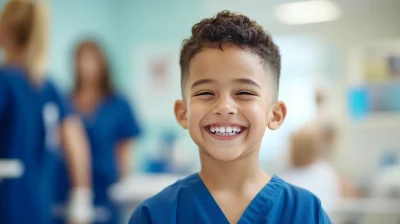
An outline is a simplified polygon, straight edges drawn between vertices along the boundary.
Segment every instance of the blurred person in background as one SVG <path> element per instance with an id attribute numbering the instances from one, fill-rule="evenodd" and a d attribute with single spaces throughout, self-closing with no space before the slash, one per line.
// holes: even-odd
<path id="1" fill-rule="evenodd" d="M 321 138 L 320 144 L 323 149 L 322 153 L 329 158 L 334 154 L 334 149 L 336 141 L 337 133 L 337 122 L 333 113 L 335 109 L 331 107 L 329 100 L 329 92 L 327 87 L 320 86 L 316 88 L 315 97 L 315 103 L 317 108 L 316 115 L 314 120 L 314 124 L 318 126 L 320 130 Z"/>
<path id="2" fill-rule="evenodd" d="M 325 85 L 321 85 L 316 88 L 315 98 L 315 102 L 317 107 L 317 111 L 316 116 L 312 124 L 314 127 L 318 128 L 318 133 L 319 139 L 318 143 L 320 148 L 320 158 L 322 158 L 328 163 L 334 160 L 334 156 L 336 152 L 335 149 L 338 138 L 339 123 L 334 114 L 335 108 L 331 105 L 330 101 L 330 97 L 329 90 Z M 346 174 L 342 173 L 338 173 L 339 181 L 340 181 L 341 197 L 346 198 L 353 198 L 359 196 L 358 190 L 353 182 L 348 178 Z"/>
<path id="3" fill-rule="evenodd" d="M 290 159 L 291 168 L 286 172 L 281 175 L 282 178 L 290 183 L 308 190 L 317 195 L 317 197 L 321 200 L 323 208 L 330 214 L 334 210 L 338 203 L 341 195 L 340 179 L 336 171 L 329 163 L 324 156 L 321 140 L 322 141 L 321 129 L 316 124 L 310 124 L 300 129 L 291 136 Z"/>
<path id="4" fill-rule="evenodd" d="M 79 120 L 69 113 L 55 85 L 45 77 L 47 41 L 47 12 L 46 7 L 41 1 L 14 0 L 6 3 L 0 16 L 0 45 L 4 53 L 4 63 L 0 68 L 0 159 L 15 159 L 21 161 L 24 167 L 24 173 L 20 178 L 3 180 L 0 184 L 0 223 L 14 224 L 27 223 L 36 223 L 45 224 L 51 222 L 50 209 L 54 187 L 54 171 L 56 155 L 62 143 L 65 150 L 65 155 L 68 160 L 68 169 L 71 175 L 72 185 L 69 207 L 69 221 L 77 223 L 85 223 L 90 221 L 91 208 L 90 169 L 87 143 L 84 137 L 84 132 Z"/>
<path id="5" fill-rule="evenodd" d="M 117 207 L 108 196 L 108 191 L 111 185 L 128 176 L 131 171 L 131 161 L 132 157 L 131 152 L 134 140 L 140 133 L 139 125 L 128 101 L 114 90 L 111 80 L 111 71 L 105 53 L 98 43 L 92 40 L 87 40 L 82 42 L 77 46 L 75 54 L 75 85 L 70 98 L 73 106 L 73 110 L 79 115 L 85 127 L 90 144 L 92 159 L 92 169 L 93 173 L 92 177 L 94 192 L 94 205 L 98 214 L 95 218 L 96 223 L 120 223 L 120 218 L 119 211 Z M 65 172 L 61 168 L 58 196 L 58 203 L 62 203 L 69 186 L 68 180 L 65 177 Z"/>

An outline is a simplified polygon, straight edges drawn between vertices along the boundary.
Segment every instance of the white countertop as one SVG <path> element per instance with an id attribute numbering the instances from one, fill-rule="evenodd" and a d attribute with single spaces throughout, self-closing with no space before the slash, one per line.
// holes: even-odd
<path id="1" fill-rule="evenodd" d="M 171 174 L 167 174 L 136 174 L 129 178 L 123 181 L 116 184 L 109 189 L 109 194 L 111 198 L 115 201 L 119 203 L 139 203 L 144 200 L 156 194 L 166 187 L 174 183 L 178 180 L 183 178 L 186 176 Z"/>

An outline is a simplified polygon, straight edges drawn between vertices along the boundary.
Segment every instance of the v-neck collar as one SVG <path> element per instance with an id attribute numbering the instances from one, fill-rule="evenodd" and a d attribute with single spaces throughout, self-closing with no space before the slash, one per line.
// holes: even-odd
<path id="1" fill-rule="evenodd" d="M 73 108 L 76 113 L 80 116 L 84 123 L 93 124 L 101 110 L 103 109 L 110 99 L 110 96 L 107 96 L 101 99 L 100 100 L 94 107 L 91 111 L 87 112 L 81 112 L 78 108 L 75 102 L 75 100 L 73 96 L 70 97 L 70 98 L 73 103 Z"/>
<path id="2" fill-rule="evenodd" d="M 271 199 L 282 187 L 283 180 L 278 177 L 279 176 L 274 175 L 271 179 L 260 191 L 253 199 L 244 212 L 240 218 L 237 224 L 248 224 L 255 223 L 260 217 L 264 217 L 271 207 L 272 203 Z M 212 223 L 223 224 L 229 224 L 228 220 L 219 206 L 201 179 L 198 173 L 194 175 L 196 175 L 196 179 L 198 179 L 200 193 L 196 196 Z"/>

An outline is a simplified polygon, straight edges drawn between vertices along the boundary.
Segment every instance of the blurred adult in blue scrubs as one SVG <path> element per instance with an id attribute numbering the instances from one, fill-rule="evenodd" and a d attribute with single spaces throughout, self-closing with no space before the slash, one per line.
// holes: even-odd
<path id="1" fill-rule="evenodd" d="M 136 118 L 130 105 L 127 100 L 115 91 L 112 85 L 110 68 L 107 60 L 105 54 L 98 43 L 94 41 L 88 40 L 82 42 L 77 46 L 75 54 L 75 86 L 70 98 L 75 112 L 80 116 L 86 130 L 90 145 L 92 158 L 92 169 L 93 173 L 92 177 L 94 192 L 94 205 L 96 209 L 95 219 L 96 223 L 120 223 L 120 218 L 118 206 L 114 204 L 108 194 L 108 190 L 110 186 L 128 175 L 130 171 L 132 145 L 135 138 L 139 135 L 140 131 Z M 68 184 L 61 174 L 66 172 L 61 169 L 60 180 L 60 190 L 58 198 L 61 203 L 66 192 Z"/>
<path id="2" fill-rule="evenodd" d="M 68 214 L 71 222 L 84 223 L 90 220 L 91 193 L 90 186 L 90 159 L 83 129 L 78 118 L 71 116 L 58 91 L 54 84 L 45 77 L 47 37 L 46 29 L 47 13 L 45 5 L 39 1 L 13 0 L 6 3 L 0 15 L 0 46 L 4 54 L 4 62 L 0 67 L 0 159 L 18 160 L 24 165 L 24 172 L 20 178 L 2 180 L 0 184 L 0 223 L 14 224 L 27 223 L 36 223 L 45 224 L 51 222 L 50 209 L 54 187 L 54 171 L 56 166 L 55 159 L 61 144 L 65 150 L 65 157 L 69 159 L 68 169 L 72 175 L 71 179 L 74 187 L 70 193 Z"/>

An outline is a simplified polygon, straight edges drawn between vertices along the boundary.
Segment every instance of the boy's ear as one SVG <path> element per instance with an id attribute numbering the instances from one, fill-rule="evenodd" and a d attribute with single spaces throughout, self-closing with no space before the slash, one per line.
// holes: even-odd
<path id="1" fill-rule="evenodd" d="M 185 102 L 182 100 L 176 100 L 174 106 L 174 112 L 177 120 L 180 125 L 185 129 L 187 129 L 187 110 Z"/>
<path id="2" fill-rule="evenodd" d="M 285 103 L 282 101 L 277 101 L 272 107 L 269 113 L 270 117 L 270 122 L 269 120 L 268 126 L 270 130 L 275 130 L 277 129 L 281 126 L 285 119 L 287 113 L 287 109 Z"/>

